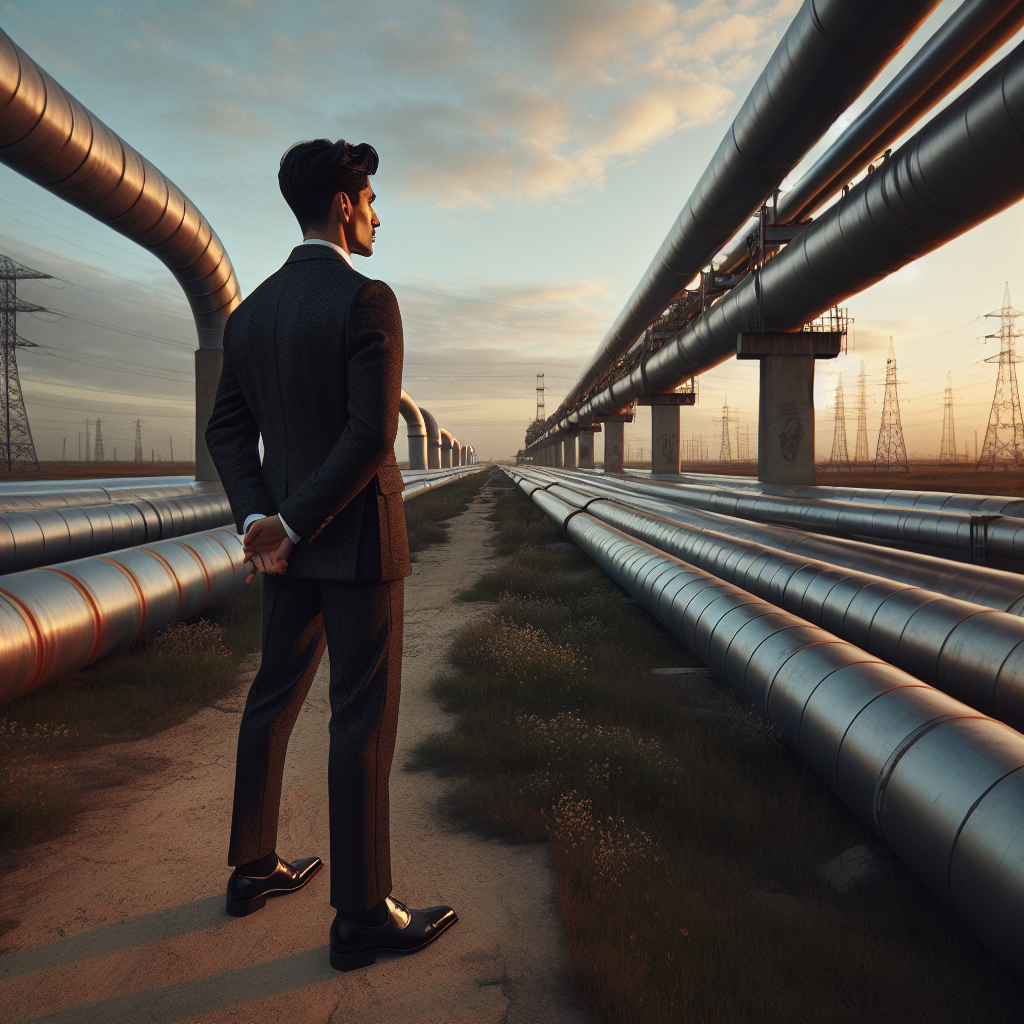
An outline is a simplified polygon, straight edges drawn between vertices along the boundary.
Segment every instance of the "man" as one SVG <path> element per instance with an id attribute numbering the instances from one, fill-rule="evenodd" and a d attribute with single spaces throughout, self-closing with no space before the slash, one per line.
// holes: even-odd
<path id="1" fill-rule="evenodd" d="M 422 949 L 458 919 L 448 906 L 413 911 L 391 896 L 388 789 L 399 707 L 404 577 L 411 572 L 401 493 L 404 485 L 393 454 L 399 411 L 403 349 L 401 318 L 391 289 L 354 271 L 351 255 L 372 256 L 377 219 L 370 180 L 379 160 L 373 147 L 323 139 L 296 144 L 282 158 L 278 183 L 305 236 L 286 263 L 233 312 L 225 328 L 223 370 L 206 438 L 241 532 L 246 560 L 264 576 L 262 662 L 251 688 L 240 725 L 228 863 L 234 867 L 227 889 L 227 912 L 240 917 L 262 908 L 267 897 L 296 892 L 323 866 L 317 857 L 284 862 L 275 849 L 286 743 L 327 644 L 330 660 L 329 783 L 331 904 L 338 911 L 330 935 L 332 965 L 343 971 L 370 965 L 380 952 L 410 953 Z"/>

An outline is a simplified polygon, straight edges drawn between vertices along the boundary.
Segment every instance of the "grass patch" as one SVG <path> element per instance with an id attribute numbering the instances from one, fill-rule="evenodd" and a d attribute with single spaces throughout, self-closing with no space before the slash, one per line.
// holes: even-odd
<path id="1" fill-rule="evenodd" d="M 105 743 L 145 737 L 183 722 L 201 708 L 217 701 L 235 688 L 240 657 L 260 648 L 262 589 L 255 582 L 231 600 L 197 620 L 174 624 L 142 641 L 4 706 L 0 731 L 0 851 L 9 851 L 64 834 L 79 804 L 81 793 L 69 760 L 70 753 Z"/>
<path id="2" fill-rule="evenodd" d="M 445 521 L 462 514 L 486 482 L 492 481 L 498 470 L 484 470 L 425 493 L 403 504 L 411 554 L 419 552 L 434 544 L 448 542 L 448 527 Z"/>
<path id="3" fill-rule="evenodd" d="M 683 690 L 659 684 L 654 667 L 695 665 L 694 659 L 650 618 L 631 609 L 620 590 L 580 555 L 566 550 L 517 489 L 498 499 L 499 547 L 510 555 L 468 592 L 474 599 L 494 601 L 493 613 L 464 627 L 450 651 L 451 668 L 434 682 L 434 694 L 459 717 L 450 733 L 431 735 L 415 750 L 408 767 L 440 770 L 460 778 L 446 800 L 446 811 L 462 826 L 508 841 L 549 841 L 553 851 L 567 936 L 569 971 L 594 1020 L 603 1023 L 709 1022 L 1018 1021 L 1024 1004 L 1017 982 L 780 741 L 776 731 L 714 684 Z M 840 897 L 819 877 L 818 866 L 857 843 L 867 843 L 881 858 L 877 878 Z"/>

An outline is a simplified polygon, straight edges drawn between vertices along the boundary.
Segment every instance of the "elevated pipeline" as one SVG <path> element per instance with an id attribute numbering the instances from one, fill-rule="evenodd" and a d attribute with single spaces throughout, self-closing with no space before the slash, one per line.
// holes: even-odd
<path id="1" fill-rule="evenodd" d="M 588 555 L 726 683 L 740 699 L 777 726 L 784 740 L 979 938 L 1018 977 L 1024 972 L 1024 736 L 838 638 L 740 589 L 614 529 L 542 490 L 534 490 L 531 499 Z"/>
<path id="2" fill-rule="evenodd" d="M 845 568 L 823 561 L 797 556 L 717 530 L 690 526 L 605 498 L 591 496 L 556 482 L 545 491 L 597 519 L 823 628 L 990 716 L 1024 732 L 1024 618 L 932 591 L 896 582 L 883 575 Z M 521 474 L 528 482 L 533 474 Z"/>
<path id="3" fill-rule="evenodd" d="M 965 0 L 889 83 L 791 189 L 781 194 L 773 213 L 775 224 L 787 224 L 804 220 L 840 190 L 1002 46 L 1024 23 L 1024 6 L 1016 0 Z M 748 258 L 746 236 L 758 226 L 752 221 L 742 236 L 717 261 L 721 272 L 735 272 Z"/>
<path id="4" fill-rule="evenodd" d="M 689 281 L 701 270 L 892 58 L 936 5 L 935 0 L 907 0 L 897 5 L 886 0 L 805 0 L 762 72 L 639 284 L 564 400 L 570 404 L 592 386 L 636 340 L 650 324 L 659 319 Z"/>
<path id="5" fill-rule="evenodd" d="M 565 430 L 587 425 L 603 414 L 616 413 L 644 393 L 670 390 L 686 379 L 714 367 L 735 354 L 738 335 L 763 321 L 782 331 L 797 331 L 824 311 L 971 228 L 1024 196 L 1024 177 L 1016 172 L 1024 159 L 1024 43 L 915 134 L 900 150 L 766 263 L 655 352 L 642 366 L 596 395 L 552 427 L 531 446 L 531 451 Z"/>

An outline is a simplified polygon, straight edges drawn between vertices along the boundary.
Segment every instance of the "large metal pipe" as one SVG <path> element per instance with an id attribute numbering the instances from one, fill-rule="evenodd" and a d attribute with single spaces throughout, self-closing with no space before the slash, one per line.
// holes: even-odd
<path id="1" fill-rule="evenodd" d="M 218 484 L 196 480 L 190 477 L 156 477 L 152 478 L 121 478 L 74 481 L 59 480 L 47 481 L 19 481 L 0 485 L 0 513 L 36 509 L 91 505 L 169 497 L 189 497 L 197 494 L 218 493 L 221 489 Z"/>
<path id="2" fill-rule="evenodd" d="M 440 452 L 440 466 L 443 470 L 452 468 L 452 453 L 454 440 L 451 434 L 442 427 L 440 430 L 441 441 Z"/>
<path id="3" fill-rule="evenodd" d="M 613 384 L 554 426 L 536 444 L 542 444 L 559 431 L 591 423 L 602 413 L 615 413 L 648 391 L 667 391 L 688 378 L 716 366 L 735 354 L 738 335 L 763 319 L 781 331 L 797 331 L 821 313 L 998 212 L 1024 196 L 1024 176 L 1016 172 L 1024 159 L 1024 44 L 991 69 L 981 80 L 922 128 L 900 150 L 800 234 L 756 274 L 751 275 L 650 357 L 645 365 Z"/>
<path id="4" fill-rule="evenodd" d="M 805 0 L 751 91 L 640 283 L 565 399 L 573 403 L 655 322 L 691 279 L 703 268 L 903 45 L 936 4 L 936 0 Z"/>
<path id="5" fill-rule="evenodd" d="M 930 590 L 895 582 L 882 575 L 846 568 L 818 559 L 796 556 L 722 531 L 690 526 L 606 498 L 593 498 L 569 485 L 547 485 L 547 492 L 595 518 L 821 627 L 988 715 L 1024 732 L 1024 619 Z M 541 481 L 537 474 L 521 470 L 523 479 Z"/>
<path id="6" fill-rule="evenodd" d="M 790 190 L 780 195 L 775 215 L 777 224 L 803 221 L 840 190 L 1003 45 L 1024 23 L 1024 6 L 1017 0 L 965 0 L 899 73 Z M 720 259 L 721 271 L 734 271 L 748 256 L 745 234 Z"/>
<path id="7" fill-rule="evenodd" d="M 653 497 L 630 488 L 626 481 L 588 478 L 578 479 L 582 474 L 556 474 L 546 470 L 529 470 L 532 479 L 543 480 L 545 484 L 563 481 L 586 498 L 601 496 L 689 527 L 719 531 L 776 550 L 861 572 L 871 573 L 908 586 L 934 591 L 955 599 L 1016 615 L 1024 615 L 1024 575 L 975 564 L 967 564 L 932 555 L 896 549 L 866 542 L 826 536 L 787 526 L 778 526 L 739 519 L 721 513 L 699 510 L 664 497 Z"/>
<path id="8" fill-rule="evenodd" d="M 461 443 L 458 439 L 453 437 L 452 442 L 451 462 L 453 467 L 458 467 L 462 464 L 461 459 L 462 448 Z"/>
<path id="9" fill-rule="evenodd" d="M 421 406 L 420 411 L 423 417 L 427 430 L 427 469 L 441 469 L 441 451 L 442 443 L 441 432 L 436 418 L 426 409 Z"/>
<path id="10" fill-rule="evenodd" d="M 741 700 L 777 726 L 784 740 L 968 926 L 1019 977 L 1024 971 L 1024 747 L 1024 736 L 838 638 L 738 588 L 611 528 L 524 480 L 533 500 L 573 541 L 726 683 Z"/>
<path id="11" fill-rule="evenodd" d="M 0 703 L 6 702 L 80 669 L 94 661 L 176 621 L 192 617 L 240 592 L 251 569 L 242 562 L 241 537 L 230 527 L 201 532 L 48 566 L 19 571 L 0 577 Z M 480 470 L 461 469 L 442 473 L 411 473 L 402 498 L 406 501 Z"/>
<path id="12" fill-rule="evenodd" d="M 168 267 L 184 291 L 192 311 L 200 344 L 196 357 L 196 477 L 202 480 L 217 480 L 217 474 L 205 446 L 204 436 L 220 374 L 224 322 L 241 297 L 239 285 L 226 251 L 206 219 L 178 187 L 65 90 L 0 29 L 0 161 L 147 249 Z"/>
<path id="13" fill-rule="evenodd" d="M 126 502 L 25 510 L 0 514 L 0 575 L 51 564 L 228 525 L 232 522 L 230 507 L 224 492 L 168 498 L 138 499 Z"/>
<path id="14" fill-rule="evenodd" d="M 419 408 L 403 388 L 400 399 L 400 412 L 406 421 L 408 437 L 408 444 L 409 470 L 414 471 L 427 469 L 427 428 L 424 416 Z"/>

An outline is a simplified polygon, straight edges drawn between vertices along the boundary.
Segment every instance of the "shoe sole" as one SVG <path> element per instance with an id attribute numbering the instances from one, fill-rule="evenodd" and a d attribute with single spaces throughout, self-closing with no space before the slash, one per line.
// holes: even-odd
<path id="1" fill-rule="evenodd" d="M 409 950 L 405 950 L 390 948 L 383 948 L 351 954 L 343 954 L 330 947 L 330 963 L 333 969 L 343 972 L 347 972 L 374 965 L 378 955 L 387 954 L 404 956 L 414 954 L 426 948 L 436 940 L 458 921 L 458 917 L 454 915 L 453 919 L 421 945 Z"/>
<path id="2" fill-rule="evenodd" d="M 292 894 L 302 889 L 319 871 L 324 866 L 321 862 L 302 883 L 294 888 L 285 890 L 276 890 L 263 896 L 246 901 L 236 901 L 226 898 L 226 911 L 228 915 L 238 918 L 244 917 L 256 912 L 264 907 L 268 898 Z"/>

